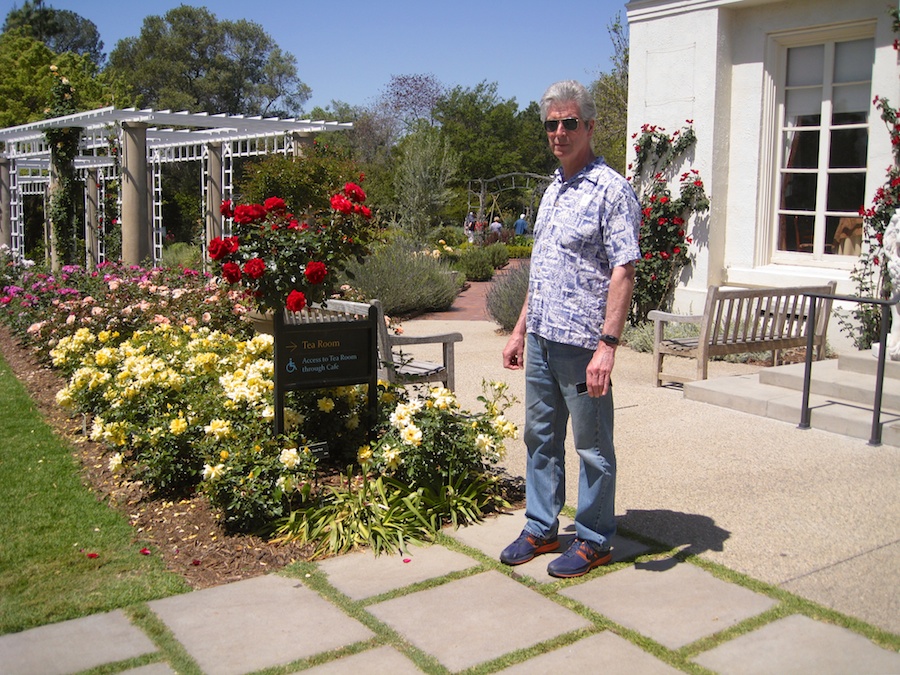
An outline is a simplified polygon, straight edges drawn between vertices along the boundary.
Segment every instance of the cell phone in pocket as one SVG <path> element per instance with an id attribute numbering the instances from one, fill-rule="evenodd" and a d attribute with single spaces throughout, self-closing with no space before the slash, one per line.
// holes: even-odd
<path id="1" fill-rule="evenodd" d="M 578 395 L 583 395 L 587 393 L 587 387 L 586 382 L 576 383 L 576 391 Z"/>

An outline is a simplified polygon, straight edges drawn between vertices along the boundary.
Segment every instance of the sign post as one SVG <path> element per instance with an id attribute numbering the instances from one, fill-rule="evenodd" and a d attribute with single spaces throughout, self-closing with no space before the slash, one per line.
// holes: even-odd
<path id="1" fill-rule="evenodd" d="M 274 361 L 275 431 L 277 435 L 284 434 L 284 399 L 286 391 L 318 389 L 357 384 L 368 384 L 368 397 L 370 425 L 377 419 L 378 396 L 377 387 L 377 307 L 369 307 L 368 318 L 332 320 L 306 323 L 285 323 L 284 312 L 274 312 Z M 337 315 L 326 316 L 330 319 Z"/>

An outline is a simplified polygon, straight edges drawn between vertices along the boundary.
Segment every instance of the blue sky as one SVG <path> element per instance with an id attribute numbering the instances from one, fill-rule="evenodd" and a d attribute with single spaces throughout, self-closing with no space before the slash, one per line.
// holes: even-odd
<path id="1" fill-rule="evenodd" d="M 160 15 L 181 4 L 205 6 L 221 20 L 248 19 L 260 24 L 280 47 L 297 57 L 298 75 L 313 91 L 305 110 L 337 100 L 354 105 L 370 105 L 384 89 L 393 75 L 432 74 L 445 86 L 473 87 L 482 81 L 498 82 L 498 93 L 503 99 L 516 98 L 520 108 L 539 98 L 548 84 L 561 79 L 578 79 L 586 84 L 611 67 L 611 48 L 607 28 L 618 11 L 625 22 L 624 0 L 576 0 L 572 3 L 549 0 L 360 0 L 270 0 L 262 2 L 223 0 L 203 2 L 156 0 L 44 0 L 49 7 L 72 10 L 96 23 L 108 54 L 120 39 L 138 35 L 145 15 Z M 21 6 L 23 0 L 0 0 L 3 18 L 13 6 Z"/>

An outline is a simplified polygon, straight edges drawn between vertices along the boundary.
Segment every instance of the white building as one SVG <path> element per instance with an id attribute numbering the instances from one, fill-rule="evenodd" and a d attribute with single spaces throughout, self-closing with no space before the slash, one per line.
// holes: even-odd
<path id="1" fill-rule="evenodd" d="M 701 172 L 711 204 L 710 212 L 691 225 L 698 257 L 676 293 L 675 311 L 693 314 L 702 310 L 708 285 L 771 286 L 809 285 L 836 279 L 839 294 L 857 295 L 850 273 L 862 246 L 860 206 L 869 206 L 892 161 L 890 135 L 872 101 L 876 95 L 900 105 L 900 72 L 888 4 L 883 0 L 633 0 L 626 5 L 630 36 L 628 133 L 638 132 L 643 124 L 661 125 L 670 133 L 692 119 L 698 140 L 690 165 Z M 847 339 L 832 324 L 828 341 L 842 347 Z"/>

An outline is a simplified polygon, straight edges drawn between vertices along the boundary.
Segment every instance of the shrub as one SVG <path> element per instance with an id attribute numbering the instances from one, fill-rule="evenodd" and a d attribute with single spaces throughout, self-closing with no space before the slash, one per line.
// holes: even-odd
<path id="1" fill-rule="evenodd" d="M 406 315 L 430 311 L 445 311 L 450 308 L 459 291 L 459 285 L 449 267 L 438 258 L 418 251 L 406 240 L 396 239 L 389 245 L 378 246 L 366 259 L 364 264 L 357 262 L 350 263 L 347 268 L 348 283 L 362 296 L 368 299 L 379 299 L 387 315 Z"/>
<path id="2" fill-rule="evenodd" d="M 492 265 L 494 269 L 498 269 L 506 265 L 510 259 L 507 246 L 501 243 L 495 243 L 485 247 L 485 251 L 488 253 Z"/>
<path id="3" fill-rule="evenodd" d="M 494 267 L 491 260 L 491 255 L 484 248 L 473 246 L 462 250 L 454 266 L 457 269 L 462 272 L 468 281 L 488 281 L 493 277 Z"/>
<path id="4" fill-rule="evenodd" d="M 442 226 L 429 234 L 428 239 L 428 244 L 433 248 L 439 247 L 441 240 L 450 247 L 457 248 L 466 243 L 467 243 L 467 237 L 463 228 L 458 226 Z"/>
<path id="5" fill-rule="evenodd" d="M 161 266 L 171 268 L 178 268 L 199 269 L 201 266 L 201 252 L 199 247 L 183 242 L 176 242 L 163 249 Z"/>
<path id="6" fill-rule="evenodd" d="M 640 199 L 642 211 L 640 239 L 641 258 L 636 264 L 636 277 L 629 318 L 634 323 L 644 322 L 650 310 L 667 308 L 670 304 L 683 269 L 691 265 L 695 254 L 690 248 L 694 240 L 685 232 L 692 214 L 708 212 L 709 204 L 698 170 L 692 169 L 681 174 L 678 197 L 673 197 L 669 183 L 676 166 L 687 160 L 696 140 L 693 128 L 688 126 L 669 135 L 662 128 L 644 124 L 635 143 L 636 158 L 634 165 L 633 185 Z"/>
<path id="7" fill-rule="evenodd" d="M 503 330 L 508 332 L 513 329 L 518 319 L 527 294 L 530 268 L 530 262 L 514 266 L 501 276 L 492 284 L 486 299 L 486 310 L 490 317 L 500 325 Z"/>
<path id="8" fill-rule="evenodd" d="M 518 259 L 519 258 L 531 258 L 532 246 L 530 242 L 527 244 L 519 244 L 507 245 L 508 254 L 510 258 Z"/>

